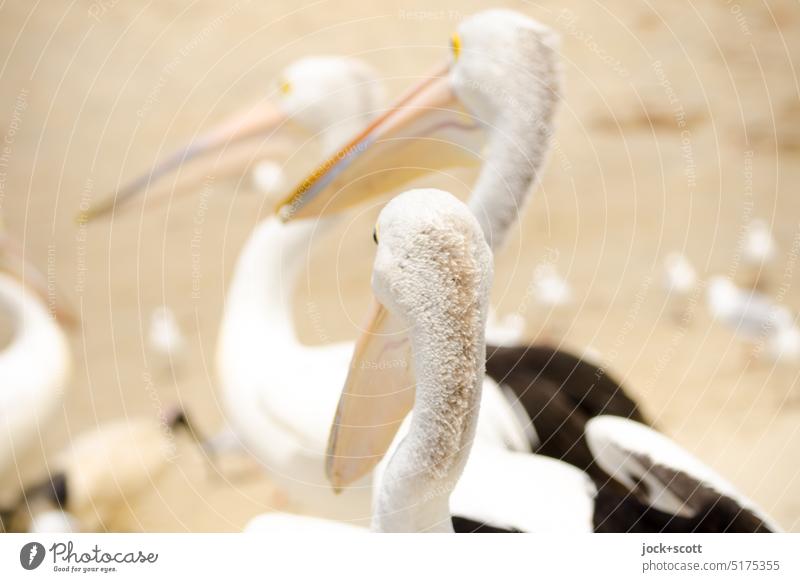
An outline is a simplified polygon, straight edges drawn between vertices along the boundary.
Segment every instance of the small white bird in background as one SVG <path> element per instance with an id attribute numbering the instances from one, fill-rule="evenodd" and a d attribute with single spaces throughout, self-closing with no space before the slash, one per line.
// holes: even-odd
<path id="1" fill-rule="evenodd" d="M 683 321 L 687 319 L 690 298 L 697 285 L 697 277 L 695 269 L 689 261 L 682 253 L 672 252 L 665 257 L 663 264 L 663 286 L 668 297 L 669 309 L 673 318 L 677 321 Z"/>
<path id="2" fill-rule="evenodd" d="M 764 288 L 767 283 L 769 265 L 774 261 L 777 253 L 777 245 L 769 226 L 764 219 L 752 219 L 746 228 L 742 244 L 742 278 L 744 283 L 754 288 Z"/>
<path id="3" fill-rule="evenodd" d="M 150 317 L 148 336 L 148 345 L 157 368 L 166 372 L 176 373 L 183 364 L 186 354 L 186 341 L 173 311 L 168 306 L 162 306 L 153 310 Z"/>
<path id="4" fill-rule="evenodd" d="M 796 324 L 786 327 L 780 328 L 769 339 L 766 346 L 766 357 L 773 362 L 779 363 L 796 364 L 800 359 L 800 327 Z"/>
<path id="5" fill-rule="evenodd" d="M 534 268 L 534 295 L 538 302 L 546 306 L 553 307 L 560 307 L 569 303 L 572 299 L 572 292 L 570 287 L 564 278 L 560 276 L 555 267 L 552 263 L 543 263 Z"/>
<path id="6" fill-rule="evenodd" d="M 275 161 L 269 160 L 265 160 L 258 163 L 253 170 L 251 174 L 251 178 L 254 186 L 258 191 L 268 196 L 276 196 L 282 192 L 287 186 L 287 178 L 281 165 Z"/>
<path id="7" fill-rule="evenodd" d="M 793 316 L 789 309 L 777 303 L 764 294 L 739 288 L 728 278 L 717 276 L 709 280 L 706 296 L 708 307 L 713 317 L 733 329 L 737 336 L 752 348 L 751 357 L 758 358 L 766 345 L 770 352 L 784 344 L 788 351 L 791 346 L 792 328 L 796 327 Z"/>
<path id="8" fill-rule="evenodd" d="M 555 266 L 551 263 L 541 263 L 534 268 L 530 290 L 533 297 L 537 303 L 544 307 L 540 312 L 545 320 L 542 325 L 542 331 L 539 335 L 539 339 L 547 338 L 552 339 L 562 334 L 564 329 L 568 328 L 569 323 L 566 319 L 568 310 L 563 309 L 572 302 L 573 295 L 570 285 L 558 272 Z"/>
<path id="9" fill-rule="evenodd" d="M 486 328 L 486 342 L 494 346 L 503 347 L 509 347 L 519 345 L 523 340 L 526 322 L 524 317 L 520 313 L 516 312 L 509 313 L 501 317 L 499 317 L 494 309 L 490 308 Z"/>

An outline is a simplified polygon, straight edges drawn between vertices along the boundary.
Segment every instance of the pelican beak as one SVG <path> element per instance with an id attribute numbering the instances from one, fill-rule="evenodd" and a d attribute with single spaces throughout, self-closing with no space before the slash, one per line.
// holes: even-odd
<path id="1" fill-rule="evenodd" d="M 51 295 L 51 289 L 47 279 L 38 269 L 25 258 L 22 247 L 6 233 L 0 233 L 0 270 L 4 271 L 20 281 L 24 287 L 37 295 L 46 304 L 54 303 L 53 307 L 53 314 L 59 322 L 67 327 L 75 327 L 79 320 L 73 308 L 63 301 L 55 302 Z"/>
<path id="2" fill-rule="evenodd" d="M 374 300 L 370 310 L 369 322 L 356 343 L 350 368 L 331 429 L 327 453 L 326 474 L 336 492 L 368 473 L 384 456 L 401 423 L 414 406 L 415 382 L 412 366 L 411 346 L 405 324 Z"/>
<path id="3" fill-rule="evenodd" d="M 282 135 L 284 129 L 292 127 L 287 117 L 278 106 L 267 99 L 263 99 L 257 103 L 240 111 L 163 159 L 148 171 L 129 182 L 121 188 L 113 195 L 101 201 L 76 217 L 77 223 L 84 223 L 106 214 L 118 206 L 127 202 L 159 180 L 188 163 L 207 156 L 215 152 L 225 152 L 225 159 L 215 161 L 215 171 L 222 167 L 224 171 L 239 170 L 253 159 L 253 151 L 242 153 L 237 146 L 248 141 L 262 147 L 264 138 L 269 138 L 267 152 L 260 148 L 258 154 L 263 156 L 272 155 L 285 155 L 288 146 Z"/>
<path id="4" fill-rule="evenodd" d="M 284 221 L 332 214 L 340 212 L 373 197 L 396 192 L 414 179 L 435 170 L 476 165 L 484 136 L 477 121 L 462 108 L 452 88 L 449 65 L 437 69 L 400 97 L 395 104 L 301 182 L 276 208 L 277 215 Z"/>

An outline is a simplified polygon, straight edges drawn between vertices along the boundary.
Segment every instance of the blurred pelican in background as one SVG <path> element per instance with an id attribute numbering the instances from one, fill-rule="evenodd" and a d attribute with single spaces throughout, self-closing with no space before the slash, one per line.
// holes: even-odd
<path id="1" fill-rule="evenodd" d="M 286 226 L 275 215 L 259 222 L 240 253 L 226 299 L 218 340 L 217 370 L 228 423 L 232 428 L 212 438 L 210 449 L 242 447 L 259 459 L 275 483 L 287 490 L 297 510 L 333 518 L 369 517 L 369 484 L 337 497 L 330 491 L 324 476 L 324 453 L 330 424 L 352 351 L 352 342 L 310 347 L 301 343 L 296 335 L 292 315 L 293 286 L 313 244 L 332 225 L 333 219 L 300 222 Z M 360 60 L 343 57 L 308 57 L 291 65 L 280 75 L 277 102 L 259 104 L 255 117 L 249 109 L 214 129 L 155 167 L 148 175 L 163 176 L 186 161 L 222 148 L 228 143 L 260 137 L 283 144 L 282 157 L 288 156 L 301 142 L 316 138 L 326 155 L 332 154 L 345 140 L 364 127 L 385 102 L 385 90 L 376 72 Z M 253 176 L 256 187 L 269 197 L 286 179 L 279 164 L 269 160 L 256 166 Z M 122 189 L 117 197 L 126 200 L 148 183 L 143 176 Z M 114 208 L 111 201 L 91 210 L 89 218 Z"/>
<path id="2" fill-rule="evenodd" d="M 71 357 L 67 339 L 56 317 L 66 324 L 75 323 L 68 311 L 51 312 L 47 304 L 47 283 L 34 267 L 25 261 L 23 251 L 7 234 L 0 222 L 0 308 L 4 313 L 2 320 L 10 324 L 11 330 L 5 343 L 0 345 L 0 447 L 0 476 L 12 471 L 24 460 L 24 453 L 37 439 L 41 440 L 50 418 L 59 407 L 68 384 L 71 371 Z"/>
<path id="3" fill-rule="evenodd" d="M 689 306 L 692 294 L 697 286 L 697 275 L 693 266 L 686 256 L 677 252 L 671 252 L 665 258 L 663 264 L 663 276 L 662 285 L 667 296 L 668 308 L 673 319 L 677 322 L 685 321 L 688 316 Z"/>

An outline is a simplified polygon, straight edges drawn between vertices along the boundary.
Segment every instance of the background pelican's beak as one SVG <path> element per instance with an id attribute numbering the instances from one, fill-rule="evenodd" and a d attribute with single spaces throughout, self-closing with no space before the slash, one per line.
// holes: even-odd
<path id="1" fill-rule="evenodd" d="M 75 327 L 78 323 L 79 319 L 74 309 L 62 299 L 56 300 L 57 290 L 54 286 L 49 284 L 48 279 L 42 272 L 25 258 L 23 249 L 14 239 L 4 232 L 0 232 L 0 271 L 6 272 L 17 279 L 29 290 L 39 296 L 44 303 L 53 310 L 53 314 L 60 323 L 67 327 Z"/>
<path id="2" fill-rule="evenodd" d="M 268 138 L 275 150 L 259 151 L 259 155 L 285 155 L 289 146 L 281 134 L 283 129 L 291 126 L 286 115 L 271 101 L 264 99 L 254 105 L 242 110 L 165 158 L 148 171 L 129 182 L 108 198 L 92 206 L 89 210 L 78 215 L 77 219 L 80 224 L 106 214 L 116 207 L 128 201 L 165 176 L 191 162 L 215 152 L 225 152 L 226 157 L 234 159 L 221 162 L 224 168 L 241 169 L 248 161 L 252 161 L 253 152 L 244 155 L 233 147 L 246 142 L 252 142 L 258 145 L 264 145 L 256 138 Z"/>
<path id="3" fill-rule="evenodd" d="M 405 324 L 374 300 L 370 310 L 369 322 L 356 343 L 348 375 L 331 429 L 328 446 L 326 472 L 333 487 L 337 491 L 366 474 L 379 462 L 386 452 L 403 420 L 413 407 L 415 392 L 415 380 L 412 365 L 411 347 Z"/>
<path id="4" fill-rule="evenodd" d="M 477 121 L 462 108 L 452 88 L 448 65 L 437 69 L 404 94 L 384 113 L 300 183 L 278 206 L 277 213 L 284 221 L 333 214 L 344 210 L 376 196 L 391 194 L 408 187 L 409 181 L 435 170 L 476 165 L 484 136 Z"/>

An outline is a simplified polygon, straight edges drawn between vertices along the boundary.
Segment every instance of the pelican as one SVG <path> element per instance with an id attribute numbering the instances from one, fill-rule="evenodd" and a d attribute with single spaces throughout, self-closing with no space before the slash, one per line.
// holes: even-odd
<path id="1" fill-rule="evenodd" d="M 700 532 L 711 533 L 734 532 L 781 532 L 780 526 L 761 509 L 722 477 L 663 434 L 632 420 L 609 416 L 598 416 L 588 421 L 586 428 L 588 444 L 600 467 L 628 488 L 630 492 L 621 497 L 610 494 L 600 496 L 595 519 L 598 531 L 671 532 Z"/>
<path id="2" fill-rule="evenodd" d="M 22 462 L 24 453 L 46 430 L 48 420 L 59 406 L 68 383 L 71 370 L 71 360 L 68 342 L 63 330 L 43 300 L 45 287 L 35 268 L 21 260 L 22 252 L 5 233 L 0 232 L 0 256 L 4 272 L 0 271 L 0 305 L 12 327 L 12 333 L 7 343 L 0 346 L 0 435 L 0 475 L 6 474 Z M 57 313 L 63 321 L 69 321 L 68 313 Z"/>
<path id="3" fill-rule="evenodd" d="M 16 505 L 3 512 L 6 530 L 38 532 L 93 532 L 105 530 L 116 513 L 125 508 L 141 493 L 148 490 L 174 466 L 173 458 L 176 454 L 174 438 L 175 431 L 184 429 L 195 438 L 196 434 L 184 412 L 180 410 L 169 411 L 161 423 L 148 418 L 138 418 L 110 421 L 82 434 L 63 449 L 56 459 L 48 477 L 25 490 Z"/>
<path id="4" fill-rule="evenodd" d="M 370 529 L 379 532 L 453 532 L 454 526 L 471 530 L 490 522 L 518 530 L 553 531 L 591 531 L 593 487 L 586 474 L 561 462 L 479 444 L 470 456 L 478 429 L 485 353 L 484 338 L 492 276 L 492 256 L 475 216 L 453 196 L 435 189 L 411 190 L 391 200 L 382 210 L 375 229 L 377 248 L 371 284 L 378 302 L 408 327 L 417 381 L 413 414 L 393 442 L 391 455 L 380 465 Z M 247 528 L 251 531 L 299 530 L 349 533 L 359 531 L 348 524 L 336 524 L 312 518 L 269 514 L 255 518 Z M 363 352 L 394 341 L 390 338 L 370 333 L 368 325 L 353 354 L 353 363 L 359 362 Z M 522 494 L 530 500 L 527 510 L 512 512 L 507 498 Z M 331 438 L 335 439 L 339 428 L 334 425 Z M 492 494 L 502 488 L 503 495 Z"/>

